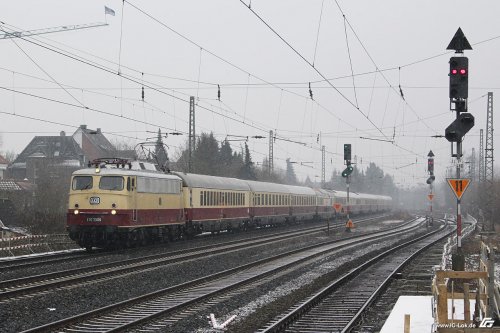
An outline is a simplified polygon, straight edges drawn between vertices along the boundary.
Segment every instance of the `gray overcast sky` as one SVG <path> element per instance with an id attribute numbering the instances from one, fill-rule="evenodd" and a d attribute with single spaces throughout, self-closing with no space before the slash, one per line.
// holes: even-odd
<path id="1" fill-rule="evenodd" d="M 239 0 L 132 1 L 41 0 L 0 2 L 2 27 L 9 32 L 106 21 L 110 26 L 0 41 L 0 115 L 1 151 L 12 150 L 19 153 L 35 135 L 57 135 L 63 129 L 70 135 L 80 124 L 102 129 L 108 137 L 135 143 L 154 136 L 159 126 L 164 131 L 188 131 L 189 95 L 197 96 L 197 133 L 213 131 L 220 140 L 229 135 L 265 135 L 266 139 L 250 139 L 254 162 L 260 162 L 268 153 L 268 130 L 276 130 L 279 137 L 302 142 L 307 146 L 280 140 L 275 143 L 275 166 L 283 168 L 288 157 L 307 166 L 296 165 L 295 170 L 300 179 L 321 175 L 321 155 L 318 134 L 327 151 L 326 175 L 328 180 L 333 169 L 343 169 L 342 148 L 344 143 L 351 143 L 359 165 L 364 168 L 373 161 L 406 186 L 426 183 L 426 154 L 432 149 L 436 156 L 437 178 L 443 178 L 450 161 L 450 144 L 444 139 L 434 139 L 431 135 L 442 134 L 455 117 L 449 110 L 448 87 L 448 60 L 453 54 L 444 50 L 460 26 L 475 50 L 465 52 L 470 61 L 469 108 L 476 118 L 476 125 L 466 137 L 464 145 L 466 155 L 479 146 L 479 129 L 486 125 L 486 93 L 500 88 L 498 61 L 500 51 L 500 1 L 462 1 L 415 1 L 253 0 L 250 7 L 324 76 L 330 79 L 331 86 L 305 61 L 281 40 Z M 167 137 L 171 157 L 186 139 L 185 135 Z M 116 16 L 104 16 L 104 5 L 115 10 Z M 140 96 L 142 81 L 146 86 L 144 104 Z M 136 82 L 115 75 L 120 67 L 122 73 Z M 221 101 L 217 101 L 217 84 L 221 85 Z M 92 67 L 88 63 L 107 68 L 110 72 Z M 309 81 L 312 87 L 314 102 L 309 97 Z M 403 89 L 405 101 L 399 96 L 399 84 Z M 233 141 L 233 148 L 238 149 L 243 142 Z M 376 140 L 393 140 L 396 144 Z"/>

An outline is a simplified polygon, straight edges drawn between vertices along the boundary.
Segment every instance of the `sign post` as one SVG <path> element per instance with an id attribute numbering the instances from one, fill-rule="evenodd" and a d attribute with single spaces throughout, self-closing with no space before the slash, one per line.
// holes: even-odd
<path id="1" fill-rule="evenodd" d="M 429 219 L 430 221 L 430 225 L 433 225 L 433 196 L 434 198 L 433 189 L 433 183 L 435 179 L 434 172 L 434 154 L 431 150 L 428 154 L 428 171 L 430 176 L 427 180 L 427 184 L 431 185 L 430 186 L 430 192 L 428 196 L 428 198 L 430 202 L 430 215 Z"/>
<path id="2" fill-rule="evenodd" d="M 452 255 L 452 269 L 456 271 L 463 271 L 465 268 L 465 259 L 461 246 L 462 228 L 460 199 L 463 192 L 470 182 L 460 178 L 462 150 L 462 141 L 464 136 L 474 125 L 474 118 L 471 113 L 467 113 L 468 86 L 469 64 L 468 58 L 463 56 L 464 50 L 472 50 L 471 46 L 461 29 L 459 28 L 446 49 L 451 50 L 455 50 L 455 53 L 460 56 L 451 57 L 449 62 L 450 68 L 449 73 L 450 83 L 449 88 L 450 110 L 456 112 L 456 119 L 445 129 L 445 137 L 451 143 L 452 151 L 452 156 L 457 158 L 456 178 L 447 182 L 451 185 L 456 185 L 452 188 L 457 198 L 457 252 Z M 455 142 L 456 144 L 456 153 L 453 153 L 453 148 Z"/>

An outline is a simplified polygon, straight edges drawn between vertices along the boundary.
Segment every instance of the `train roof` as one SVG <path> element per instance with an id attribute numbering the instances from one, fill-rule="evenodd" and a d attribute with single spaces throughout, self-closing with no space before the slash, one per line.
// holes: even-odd
<path id="1" fill-rule="evenodd" d="M 134 169 L 122 168 L 111 167 L 109 168 L 100 168 L 98 173 L 96 173 L 96 168 L 87 168 L 78 170 L 73 172 L 73 175 L 98 175 L 131 176 L 140 176 L 156 178 L 171 179 L 181 180 L 177 175 L 145 170 L 138 170 Z"/>
<path id="2" fill-rule="evenodd" d="M 332 191 L 327 190 L 318 188 L 314 188 L 313 190 L 317 193 L 318 196 L 327 197 L 333 197 L 334 195 Z"/>
<path id="3" fill-rule="evenodd" d="M 316 195 L 316 193 L 312 188 L 300 186 L 287 185 L 283 185 L 285 186 L 289 189 L 290 193 L 296 195 Z"/>
<path id="4" fill-rule="evenodd" d="M 178 172 L 173 173 L 182 179 L 185 186 L 197 188 L 217 189 L 228 190 L 234 190 L 249 191 L 250 189 L 249 184 L 248 186 L 247 181 L 234 178 L 230 178 L 213 176 Z"/>
<path id="5" fill-rule="evenodd" d="M 352 190 L 349 194 L 351 198 L 362 199 L 369 199 L 388 200 L 392 200 L 391 196 L 379 195 L 362 193 L 352 192 Z M 343 191 L 333 191 L 335 197 L 343 198 L 347 197 L 347 192 Z"/>
<path id="6" fill-rule="evenodd" d="M 283 193 L 290 193 L 289 189 L 286 186 L 286 185 L 275 183 L 266 182 L 254 181 L 247 180 L 246 182 L 247 182 L 251 190 L 255 192 L 262 192 Z"/>

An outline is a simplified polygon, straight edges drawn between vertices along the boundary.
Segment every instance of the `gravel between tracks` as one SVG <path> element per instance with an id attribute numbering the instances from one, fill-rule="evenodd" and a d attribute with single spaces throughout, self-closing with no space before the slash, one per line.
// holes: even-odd
<path id="1" fill-rule="evenodd" d="M 324 240 L 324 236 L 310 236 L 286 240 L 272 246 L 266 245 L 247 250 L 239 251 L 228 254 L 211 256 L 202 262 L 195 260 L 156 268 L 141 272 L 128 274 L 108 281 L 97 283 L 90 283 L 86 286 L 63 289 L 37 296 L 29 297 L 0 304 L 0 317 L 10 319 L 0 322 L 0 332 L 16 332 L 58 320 L 127 299 L 138 296 L 224 270 L 303 246 Z M 334 238 L 340 238 L 342 233 L 329 237 Z M 221 241 L 217 237 L 216 242 Z"/>

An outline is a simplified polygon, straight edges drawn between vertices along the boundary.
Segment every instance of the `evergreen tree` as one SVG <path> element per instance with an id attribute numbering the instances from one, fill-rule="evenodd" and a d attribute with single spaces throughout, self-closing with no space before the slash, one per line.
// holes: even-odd
<path id="1" fill-rule="evenodd" d="M 162 170 L 167 170 L 168 168 L 168 155 L 166 151 L 164 146 L 160 129 L 158 129 L 158 135 L 155 147 L 155 156 L 156 162 Z"/>
<path id="2" fill-rule="evenodd" d="M 221 162 L 219 154 L 219 148 L 218 143 L 213 134 L 202 133 L 196 144 L 196 148 L 193 154 L 193 161 L 194 169 L 195 173 L 218 176 L 219 175 L 223 175 L 223 170 L 221 170 Z"/>
<path id="3" fill-rule="evenodd" d="M 249 150 L 248 145 L 245 141 L 244 153 L 245 151 L 244 162 L 240 175 L 240 178 L 244 179 L 253 180 L 257 180 L 255 168 L 251 159 L 250 151 Z"/>

